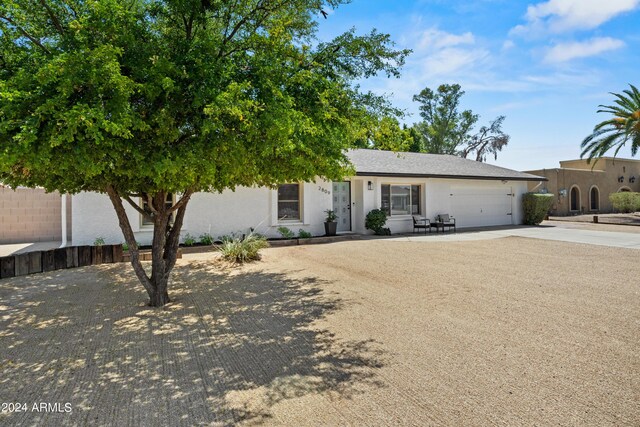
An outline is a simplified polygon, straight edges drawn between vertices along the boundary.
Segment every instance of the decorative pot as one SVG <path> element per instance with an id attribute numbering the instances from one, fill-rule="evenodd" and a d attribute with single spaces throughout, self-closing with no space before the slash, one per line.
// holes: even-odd
<path id="1" fill-rule="evenodd" d="M 325 222 L 324 224 L 325 230 L 325 234 L 328 236 L 335 236 L 337 231 L 337 222 Z"/>

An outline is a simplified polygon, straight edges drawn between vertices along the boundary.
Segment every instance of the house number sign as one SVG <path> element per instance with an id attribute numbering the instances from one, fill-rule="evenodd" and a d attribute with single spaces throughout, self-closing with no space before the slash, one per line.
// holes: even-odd
<path id="1" fill-rule="evenodd" d="M 318 186 L 318 190 L 326 194 L 330 194 L 330 190 L 325 188 L 321 186 Z"/>

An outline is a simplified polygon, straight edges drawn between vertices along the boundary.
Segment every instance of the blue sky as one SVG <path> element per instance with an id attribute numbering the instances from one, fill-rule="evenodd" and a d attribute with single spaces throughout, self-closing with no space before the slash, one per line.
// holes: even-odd
<path id="1" fill-rule="evenodd" d="M 470 109 L 481 116 L 478 127 L 501 115 L 507 116 L 503 128 L 512 138 L 493 164 L 520 170 L 558 167 L 560 160 L 580 158 L 580 143 L 606 115 L 596 113 L 599 104 L 611 104 L 613 98 L 608 92 L 620 92 L 632 84 L 640 86 L 640 0 L 556 0 L 534 1 L 482 0 L 467 1 L 447 0 L 394 0 L 390 1 L 354 0 L 330 12 L 327 20 L 321 19 L 319 35 L 324 41 L 354 26 L 360 35 L 374 28 L 391 35 L 398 47 L 413 49 L 400 79 L 374 78 L 362 83 L 364 89 L 390 94 L 393 104 L 413 114 L 405 120 L 410 124 L 420 119 L 412 96 L 425 87 L 435 88 L 442 83 L 459 83 L 466 93 L 462 99 L 462 109 Z M 630 151 L 624 148 L 617 156 L 630 158 Z"/>

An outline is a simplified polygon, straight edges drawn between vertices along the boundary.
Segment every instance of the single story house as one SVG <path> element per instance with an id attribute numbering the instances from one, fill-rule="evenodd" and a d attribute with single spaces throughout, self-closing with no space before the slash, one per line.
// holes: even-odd
<path id="1" fill-rule="evenodd" d="M 545 178 L 455 156 L 356 149 L 347 152 L 357 174 L 341 182 L 329 182 L 318 178 L 315 182 L 281 184 L 277 189 L 259 187 L 244 187 L 217 193 L 197 193 L 192 196 L 185 215 L 182 238 L 188 234 L 196 238 L 207 232 L 215 238 L 232 233 L 246 233 L 251 229 L 270 237 L 279 237 L 278 227 L 287 227 L 295 233 L 304 230 L 316 236 L 324 234 L 325 209 L 334 209 L 338 216 L 338 232 L 369 233 L 365 228 L 365 217 L 370 210 L 383 208 L 388 214 L 387 226 L 394 233 L 410 232 L 413 228 L 412 216 L 417 215 L 433 219 L 437 215 L 447 213 L 456 218 L 457 228 L 522 224 L 522 196 L 526 191 L 529 182 L 539 183 Z M 72 196 L 72 240 L 74 245 L 92 244 L 96 238 L 103 238 L 108 243 L 118 243 L 124 241 L 115 214 L 107 195 L 86 192 Z M 152 229 L 130 205 L 127 211 L 138 242 L 145 244 L 151 241 Z"/>
<path id="2" fill-rule="evenodd" d="M 605 213 L 613 211 L 613 207 L 609 199 L 611 193 L 630 191 L 636 192 L 640 191 L 640 160 L 604 157 L 589 163 L 584 159 L 560 161 L 560 168 L 543 169 L 528 171 L 529 173 L 548 178 L 534 191 L 551 193 L 555 195 L 555 200 L 551 210 L 551 214 L 561 216 L 588 213 Z M 533 189 L 538 184 L 530 183 L 530 188 Z"/>

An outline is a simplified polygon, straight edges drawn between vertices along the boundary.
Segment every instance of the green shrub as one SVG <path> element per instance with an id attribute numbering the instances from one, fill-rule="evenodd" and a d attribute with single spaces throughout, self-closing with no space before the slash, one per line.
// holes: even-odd
<path id="1" fill-rule="evenodd" d="M 199 238 L 199 243 L 203 244 L 204 245 L 212 245 L 214 241 L 213 237 L 208 233 L 203 233 Z"/>
<path id="2" fill-rule="evenodd" d="M 228 234 L 230 235 L 225 235 L 219 236 L 217 240 L 216 239 L 216 243 L 221 242 L 219 243 L 224 243 L 232 240 L 236 237 L 232 234 Z"/>
<path id="3" fill-rule="evenodd" d="M 523 205 L 524 217 L 523 222 L 527 225 L 537 225 L 541 223 L 547 215 L 549 210 L 553 204 L 555 195 L 551 194 L 527 193 L 523 195 Z"/>
<path id="4" fill-rule="evenodd" d="M 128 252 L 130 248 L 128 244 L 125 241 L 122 245 L 123 251 Z M 143 245 L 141 243 L 136 241 L 136 247 L 139 248 Z"/>
<path id="5" fill-rule="evenodd" d="M 619 192 L 610 194 L 609 197 L 614 209 L 620 212 L 627 213 L 640 211 L 640 193 L 636 192 Z"/>
<path id="6" fill-rule="evenodd" d="M 254 260 L 260 259 L 259 250 L 270 246 L 265 238 L 266 237 L 251 233 L 243 238 L 237 237 L 227 240 L 220 246 L 220 251 L 224 259 L 236 263 L 243 263 Z"/>
<path id="7" fill-rule="evenodd" d="M 185 246 L 193 246 L 196 242 L 196 241 L 195 237 L 188 233 L 186 233 L 183 241 Z"/>
<path id="8" fill-rule="evenodd" d="M 325 220 L 325 222 L 335 222 L 337 218 L 337 215 L 334 209 L 328 209 L 324 211 L 326 215 Z"/>
<path id="9" fill-rule="evenodd" d="M 309 232 L 302 229 L 300 229 L 298 235 L 298 237 L 304 239 L 313 237 L 311 236 L 313 235 Z"/>
<path id="10" fill-rule="evenodd" d="M 374 231 L 375 234 L 380 235 L 386 235 L 390 234 L 390 230 L 388 228 L 384 228 L 385 223 L 386 225 L 387 215 L 383 210 L 379 209 L 374 209 L 369 212 L 366 216 L 365 223 L 365 228 Z"/>
<path id="11" fill-rule="evenodd" d="M 277 228 L 277 230 L 283 238 L 287 238 L 290 239 L 295 237 L 295 233 L 290 229 L 287 227 L 282 226 Z"/>
<path id="12" fill-rule="evenodd" d="M 105 245 L 105 239 L 102 237 L 98 237 L 94 240 L 93 245 L 94 246 L 100 246 Z"/>

